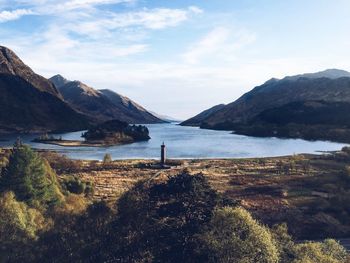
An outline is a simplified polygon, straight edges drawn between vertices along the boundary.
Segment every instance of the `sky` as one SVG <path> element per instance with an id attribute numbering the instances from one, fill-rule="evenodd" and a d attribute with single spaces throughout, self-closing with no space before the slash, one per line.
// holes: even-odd
<path id="1" fill-rule="evenodd" d="M 330 68 L 337 68 L 350 71 L 350 0 L 165 0 L 0 0 L 0 45 L 6 46 L 16 52 L 21 59 L 37 73 L 48 78 L 58 73 L 71 80 L 79 80 L 97 89 L 110 89 L 129 97 L 150 110 L 184 120 L 216 104 L 232 102 L 248 91 L 273 77 L 280 78 L 301 73 L 319 71 Z"/>

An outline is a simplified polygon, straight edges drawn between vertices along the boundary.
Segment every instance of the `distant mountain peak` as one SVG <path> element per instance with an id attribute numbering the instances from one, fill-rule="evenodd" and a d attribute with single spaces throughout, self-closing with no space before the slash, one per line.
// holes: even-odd
<path id="1" fill-rule="evenodd" d="M 263 84 L 270 84 L 276 82 L 277 82 L 281 79 L 276 78 L 272 78 L 270 79 Z"/>
<path id="2" fill-rule="evenodd" d="M 344 70 L 338 69 L 332 68 L 334 69 L 328 69 L 321 71 L 313 73 L 308 73 L 292 76 L 288 76 L 283 79 L 288 80 L 296 80 L 302 78 L 316 79 L 317 78 L 324 78 L 335 79 L 345 77 L 350 77 L 350 72 Z"/>

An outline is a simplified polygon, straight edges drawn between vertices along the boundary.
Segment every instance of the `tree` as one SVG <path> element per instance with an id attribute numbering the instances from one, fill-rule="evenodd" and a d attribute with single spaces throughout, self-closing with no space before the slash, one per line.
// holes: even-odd
<path id="1" fill-rule="evenodd" d="M 212 189 L 205 176 L 201 174 L 191 175 L 187 173 L 182 173 L 178 175 L 170 177 L 166 182 L 160 183 L 149 182 L 149 181 L 138 183 L 135 187 L 124 194 L 118 202 L 118 218 L 113 224 L 113 235 L 107 245 L 112 244 L 116 244 L 117 248 L 109 248 L 115 253 L 112 259 L 126 262 L 202 262 L 204 256 L 200 250 L 198 236 L 205 227 L 210 221 L 213 211 L 216 206 L 221 205 L 222 200 L 217 192 Z"/>
<path id="2" fill-rule="evenodd" d="M 41 206 L 45 207 L 57 204 L 63 199 L 63 195 L 61 194 L 59 185 L 55 174 L 49 165 L 47 161 L 42 158 L 28 146 L 17 143 L 14 147 L 10 156 L 9 161 L 0 180 L 0 192 L 9 191 L 13 191 L 15 194 L 18 201 L 23 201 L 32 206 Z"/>
<path id="3" fill-rule="evenodd" d="M 202 235 L 202 238 L 209 252 L 209 262 L 223 262 L 227 263 L 231 262 L 237 263 L 235 262 L 243 263 L 247 262 L 272 263 L 279 262 L 278 250 L 270 232 L 269 229 L 261 225 L 255 220 L 251 216 L 247 211 L 239 207 L 236 208 L 226 207 L 215 210 L 214 214 L 207 232 Z"/>

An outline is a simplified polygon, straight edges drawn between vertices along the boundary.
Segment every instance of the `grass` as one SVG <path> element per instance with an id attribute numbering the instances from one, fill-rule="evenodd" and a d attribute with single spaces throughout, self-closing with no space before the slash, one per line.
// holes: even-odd
<path id="1" fill-rule="evenodd" d="M 172 169 L 164 170 L 154 169 L 155 160 L 119 160 L 106 164 L 96 161 L 76 161 L 61 157 L 53 153 L 44 152 L 43 156 L 48 159 L 61 178 L 72 175 L 84 182 L 91 182 L 94 187 L 94 192 L 89 198 L 93 200 L 105 200 L 111 203 L 118 199 L 121 194 L 132 187 L 138 180 L 161 180 L 185 170 L 195 173 L 202 173 L 206 176 L 213 187 L 228 198 L 237 200 L 257 218 L 266 224 L 271 225 L 278 223 L 287 222 L 293 235 L 298 238 L 303 239 L 350 236 L 350 229 L 347 225 L 350 220 L 350 209 L 342 202 L 343 195 L 350 195 L 350 178 L 347 174 L 346 167 L 350 165 L 350 159 L 344 158 L 344 154 L 337 153 L 330 155 L 299 155 L 271 158 L 235 159 L 185 160 L 174 160 Z M 321 193 L 326 193 L 328 197 L 324 197 Z M 340 160 L 337 156 L 341 156 Z"/>

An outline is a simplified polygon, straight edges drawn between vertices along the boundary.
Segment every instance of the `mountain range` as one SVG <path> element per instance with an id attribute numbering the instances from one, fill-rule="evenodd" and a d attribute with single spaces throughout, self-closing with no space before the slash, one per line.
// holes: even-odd
<path id="1" fill-rule="evenodd" d="M 269 136 L 333 140 L 350 142 L 350 116 L 343 111 L 350 106 L 350 73 L 342 70 L 333 69 L 329 69 L 321 72 L 304 74 L 277 79 L 271 79 L 260 86 L 256 87 L 235 101 L 225 106 L 213 111 L 212 110 L 206 111 L 182 123 L 182 125 L 199 126 L 202 128 L 226 130 L 234 131 L 235 133 L 258 136 Z M 339 119 L 339 114 L 344 115 Z M 204 118 L 198 118 L 198 116 L 204 116 Z"/>
<path id="2" fill-rule="evenodd" d="M 55 85 L 65 101 L 69 103 L 76 111 L 86 115 L 87 116 L 97 122 L 112 120 L 117 119 L 128 123 L 139 124 L 160 123 L 165 122 L 158 118 L 138 104 L 128 98 L 108 89 L 101 90 L 97 90 L 79 81 L 71 81 L 66 79 L 60 75 L 56 75 L 49 79 Z"/>
<path id="3" fill-rule="evenodd" d="M 21 133 L 46 132 L 54 131 L 57 132 L 81 130 L 86 129 L 92 125 L 98 124 L 108 120 L 116 119 L 130 123 L 160 123 L 165 121 L 158 118 L 133 101 L 110 90 L 96 90 L 79 81 L 70 81 L 59 75 L 54 76 L 49 80 L 37 74 L 28 66 L 11 50 L 0 45 L 0 133 L 10 133 L 17 132 Z"/>

